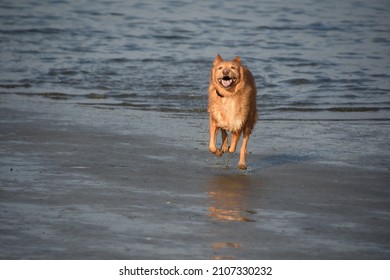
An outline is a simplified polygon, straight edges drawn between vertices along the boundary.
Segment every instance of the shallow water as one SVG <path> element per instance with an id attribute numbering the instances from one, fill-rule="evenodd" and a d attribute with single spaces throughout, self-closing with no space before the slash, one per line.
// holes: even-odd
<path id="1" fill-rule="evenodd" d="M 227 59 L 239 54 L 244 64 L 252 70 L 259 90 L 258 103 L 261 119 L 372 119 L 389 120 L 390 106 L 390 5 L 387 0 L 362 2 L 349 0 L 307 1 L 203 1 L 96 1 L 32 1 L 28 0 L 6 1 L 0 3 L 0 96 L 10 93 L 36 95 L 105 108 L 130 108 L 194 114 L 205 114 L 207 105 L 207 90 L 210 67 L 217 52 Z"/>

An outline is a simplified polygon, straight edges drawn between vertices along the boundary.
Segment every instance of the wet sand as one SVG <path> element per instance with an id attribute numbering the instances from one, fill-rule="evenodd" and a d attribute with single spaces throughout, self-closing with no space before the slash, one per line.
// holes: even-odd
<path id="1" fill-rule="evenodd" d="M 252 168 L 248 174 L 235 168 L 238 158 L 238 154 L 216 158 L 207 151 L 207 115 L 180 115 L 124 109 L 98 108 L 64 100 L 16 95 L 1 95 L 0 103 L 0 259 L 390 259 L 390 254 L 389 121 L 292 121 L 261 120 L 249 143 L 248 165 Z"/>

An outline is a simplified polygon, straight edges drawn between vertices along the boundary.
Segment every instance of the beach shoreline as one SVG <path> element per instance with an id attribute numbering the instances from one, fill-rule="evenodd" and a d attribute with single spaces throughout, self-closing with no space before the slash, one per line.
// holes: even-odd
<path id="1" fill-rule="evenodd" d="M 388 259 L 390 255 L 390 227 L 389 154 L 388 150 L 389 122 L 364 121 L 336 122 L 326 121 L 274 121 L 260 120 L 249 142 L 248 175 L 236 168 L 238 154 L 216 158 L 207 151 L 208 131 L 206 114 L 174 114 L 128 109 L 101 109 L 78 102 L 3 93 L 0 100 L 1 129 L 0 234 L 0 259 Z"/>

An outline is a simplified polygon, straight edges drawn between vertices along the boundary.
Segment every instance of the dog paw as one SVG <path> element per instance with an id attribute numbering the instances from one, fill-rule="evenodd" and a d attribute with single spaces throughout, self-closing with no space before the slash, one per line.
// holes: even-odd
<path id="1" fill-rule="evenodd" d="M 210 147 L 209 150 L 210 152 L 217 156 L 222 156 L 223 152 L 222 153 L 221 149 L 217 149 L 216 147 Z"/>
<path id="2" fill-rule="evenodd" d="M 221 149 L 222 154 L 223 153 L 227 153 L 229 150 L 229 146 L 225 145 L 227 146 L 222 146 Z"/>
<path id="3" fill-rule="evenodd" d="M 223 153 L 223 151 L 219 149 L 217 149 L 214 153 L 216 156 L 221 157 Z"/>
<path id="4" fill-rule="evenodd" d="M 239 163 L 238 166 L 239 169 L 246 170 L 247 169 L 247 165 L 245 163 L 243 164 L 244 163 Z"/>

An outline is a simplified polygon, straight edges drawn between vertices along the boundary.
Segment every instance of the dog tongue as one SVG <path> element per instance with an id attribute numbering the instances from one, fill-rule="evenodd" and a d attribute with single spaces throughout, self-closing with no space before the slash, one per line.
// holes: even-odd
<path id="1" fill-rule="evenodd" d="M 230 80 L 222 80 L 222 85 L 225 87 L 229 87 L 231 85 L 232 81 L 232 79 L 228 79 Z"/>

